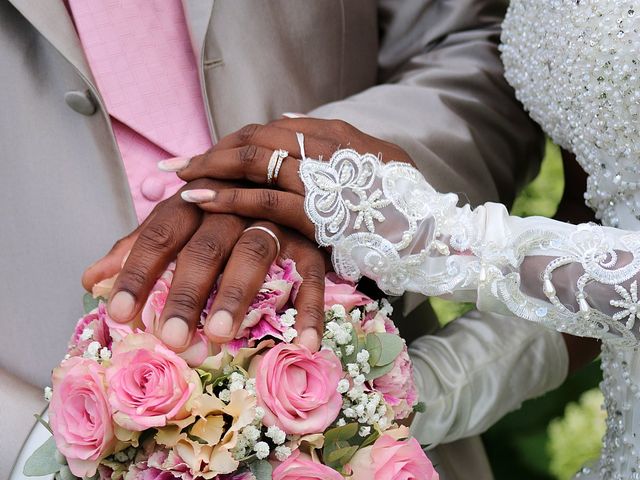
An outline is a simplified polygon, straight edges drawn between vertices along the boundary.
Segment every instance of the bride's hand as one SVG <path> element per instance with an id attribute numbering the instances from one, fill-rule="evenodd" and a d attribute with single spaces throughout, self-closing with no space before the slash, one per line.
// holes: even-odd
<path id="1" fill-rule="evenodd" d="M 342 148 L 350 148 L 362 154 L 369 153 L 380 156 L 385 162 L 390 160 L 414 164 L 408 154 L 396 145 L 367 135 L 344 121 L 307 118 L 278 120 L 266 125 L 248 125 L 224 138 L 213 148 L 206 153 L 192 158 L 188 164 L 167 162 L 161 162 L 160 168 L 166 171 L 175 171 L 185 182 L 205 177 L 226 180 L 243 180 L 268 186 L 265 188 L 233 188 L 222 191 L 208 190 L 188 191 L 183 193 L 183 199 L 192 203 L 196 203 L 205 211 L 219 213 L 232 213 L 253 218 L 267 219 L 297 230 L 310 239 L 315 239 L 314 226 L 305 214 L 304 205 L 305 189 L 298 172 L 302 156 L 296 133 L 303 133 L 305 155 L 311 158 L 328 160 L 334 152 Z M 267 181 L 270 160 L 275 151 L 281 149 L 289 153 L 272 185 Z"/>

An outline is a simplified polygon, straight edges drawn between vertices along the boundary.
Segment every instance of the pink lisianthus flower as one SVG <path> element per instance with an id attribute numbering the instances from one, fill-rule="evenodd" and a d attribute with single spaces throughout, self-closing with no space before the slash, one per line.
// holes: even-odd
<path id="1" fill-rule="evenodd" d="M 406 346 L 396 359 L 392 370 L 380 377 L 376 378 L 373 382 L 374 389 L 382 394 L 385 400 L 394 412 L 395 420 L 405 419 L 411 414 L 418 398 L 416 388 L 414 381 L 412 364 Z"/>
<path id="2" fill-rule="evenodd" d="M 200 393 L 202 388 L 197 372 L 191 369 L 185 361 L 161 343 L 155 336 L 145 333 L 139 333 L 126 336 L 121 342 L 114 343 L 111 363 L 106 373 L 109 402 L 114 412 L 114 420 L 121 426 L 132 431 L 142 431 L 149 428 L 166 426 L 167 421 L 185 419 L 189 414 L 187 404 L 191 397 Z"/>
<path id="3" fill-rule="evenodd" d="M 325 283 L 324 306 L 325 310 L 329 309 L 334 305 L 342 305 L 347 312 L 358 306 L 363 306 L 373 302 L 370 298 L 357 290 L 356 285 L 350 281 L 344 280 L 339 277 L 334 273 L 329 273 L 325 278 Z"/>
<path id="4" fill-rule="evenodd" d="M 302 346 L 291 344 L 280 344 L 270 349 L 263 357 L 253 360 L 260 363 L 250 370 L 256 372 L 256 388 L 258 403 L 265 411 L 263 422 L 266 426 L 276 425 L 288 434 L 306 434 L 323 432 L 336 418 L 342 406 L 342 397 L 337 391 L 337 385 L 343 374 L 340 361 L 332 351 L 324 350 L 314 353 Z"/>
<path id="5" fill-rule="evenodd" d="M 151 452 L 147 452 L 130 465 L 122 480 L 192 480 L 195 478 L 189 471 L 188 465 L 172 450 L 168 450 L 164 448 L 157 448 Z"/>
<path id="6" fill-rule="evenodd" d="M 343 476 L 335 470 L 323 464 L 316 462 L 309 456 L 300 452 L 300 450 L 295 450 L 287 460 L 277 466 L 273 471 L 272 476 L 273 480 L 299 480 L 303 479 L 308 480 L 344 480 Z"/>
<path id="7" fill-rule="evenodd" d="M 386 434 L 377 439 L 373 446 L 366 447 L 356 452 L 349 465 L 353 473 L 349 480 L 403 480 L 407 479 L 426 480 L 439 480 L 439 475 L 415 438 L 404 440 L 397 440 L 390 435 Z"/>
<path id="8" fill-rule="evenodd" d="M 72 357 L 53 370 L 53 394 L 49 408 L 50 424 L 57 447 L 66 458 L 72 473 L 79 477 L 89 477 L 94 475 L 100 461 L 111 453 L 115 445 L 114 427 L 112 422 L 111 411 L 106 392 L 104 367 L 95 361 L 79 357 Z"/>
<path id="9" fill-rule="evenodd" d="M 108 323 L 108 315 L 106 309 L 106 305 L 101 301 L 98 306 L 93 310 L 79 319 L 75 327 L 74 332 L 69 342 L 67 353 L 71 356 L 82 356 L 89 344 L 95 341 L 99 342 L 102 347 L 111 348 L 112 340 Z"/>

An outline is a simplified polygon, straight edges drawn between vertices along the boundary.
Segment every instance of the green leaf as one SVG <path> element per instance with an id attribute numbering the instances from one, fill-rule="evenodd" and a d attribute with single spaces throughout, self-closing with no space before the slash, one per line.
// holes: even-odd
<path id="1" fill-rule="evenodd" d="M 339 470 L 341 470 L 344 465 L 353 457 L 358 450 L 358 446 L 352 446 L 348 445 L 334 450 L 324 457 L 323 458 L 326 464 L 332 468 Z"/>
<path id="2" fill-rule="evenodd" d="M 366 348 L 364 338 L 363 338 L 353 333 L 351 345 L 353 345 L 354 349 L 353 353 L 349 355 L 346 354 L 346 345 L 341 347 L 342 353 L 342 364 L 346 366 L 347 364 L 352 363 L 356 363 L 357 353 L 361 351 L 365 346 Z"/>
<path id="3" fill-rule="evenodd" d="M 26 462 L 22 472 L 26 476 L 43 476 L 56 473 L 60 470 L 61 466 L 56 460 L 56 456 L 57 448 L 53 437 L 51 437 L 33 453 Z"/>
<path id="4" fill-rule="evenodd" d="M 366 335 L 366 348 L 370 355 L 369 358 L 369 364 L 372 366 L 376 366 L 381 358 L 383 349 L 383 345 L 382 341 L 378 335 L 374 333 Z"/>
<path id="5" fill-rule="evenodd" d="M 259 460 L 249 464 L 249 467 L 256 480 L 272 480 L 272 466 L 268 461 L 264 460 Z"/>
<path id="6" fill-rule="evenodd" d="M 413 407 L 413 411 L 417 413 L 424 413 L 426 410 L 426 404 L 423 402 L 419 402 Z"/>
<path id="7" fill-rule="evenodd" d="M 365 375 L 365 379 L 369 381 L 373 380 L 382 376 L 386 374 L 392 370 L 394 366 L 393 362 L 386 365 L 378 367 L 372 367 L 370 371 Z"/>
<path id="8" fill-rule="evenodd" d="M 101 297 L 95 298 L 89 293 L 85 293 L 84 297 L 83 298 L 83 303 L 84 313 L 87 314 L 96 308 L 97 308 Z"/>
<path id="9" fill-rule="evenodd" d="M 340 441 L 347 441 L 354 437 L 358 433 L 359 427 L 358 423 L 350 423 L 343 426 L 333 428 L 329 430 L 325 434 L 325 445 L 336 443 Z"/>
<path id="10" fill-rule="evenodd" d="M 367 436 L 364 440 L 360 446 L 360 449 L 364 448 L 372 444 L 380 437 L 380 433 L 378 431 L 374 431 L 374 432 Z"/>
<path id="11" fill-rule="evenodd" d="M 395 361 L 395 360 L 404 348 L 404 340 L 399 335 L 387 333 L 376 333 L 375 335 L 378 337 L 382 345 L 382 350 L 378 361 L 371 366 L 383 366 Z"/>

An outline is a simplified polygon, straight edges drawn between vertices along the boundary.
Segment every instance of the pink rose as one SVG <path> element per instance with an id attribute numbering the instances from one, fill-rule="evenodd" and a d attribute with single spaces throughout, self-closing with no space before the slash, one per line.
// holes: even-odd
<path id="1" fill-rule="evenodd" d="M 412 364 L 406 346 L 396 359 L 392 370 L 380 377 L 374 380 L 373 385 L 374 389 L 382 394 L 385 400 L 392 408 L 397 420 L 407 418 L 412 412 L 417 400 L 417 394 L 413 374 Z"/>
<path id="2" fill-rule="evenodd" d="M 303 454 L 297 449 L 286 461 L 278 465 L 273 471 L 272 478 L 275 480 L 344 480 L 343 476 L 335 470 L 325 465 L 313 461 L 310 456 Z"/>
<path id="3" fill-rule="evenodd" d="M 325 294 L 324 298 L 325 310 L 331 308 L 334 304 L 343 305 L 347 312 L 355 308 L 353 307 L 366 305 L 372 302 L 370 298 L 357 290 L 356 285 L 346 280 L 341 279 L 335 274 L 329 273 L 325 279 Z"/>
<path id="4" fill-rule="evenodd" d="M 138 333 L 126 336 L 121 342 L 114 343 L 111 365 L 107 370 L 106 377 L 108 385 L 108 398 L 114 412 L 114 420 L 123 427 L 135 431 L 142 431 L 149 428 L 165 426 L 169 420 L 186 418 L 189 414 L 185 406 L 194 392 L 199 391 L 200 383 L 197 373 L 189 367 L 187 363 L 175 353 L 166 347 L 155 336 L 145 333 Z"/>
<path id="5" fill-rule="evenodd" d="M 50 423 L 58 450 L 67 458 L 69 467 L 74 475 L 81 477 L 89 477 L 95 474 L 99 462 L 111 453 L 115 444 L 114 429 L 111 417 L 111 412 L 105 389 L 105 369 L 95 361 L 79 357 L 72 357 L 53 370 L 53 393 L 49 409 Z"/>
<path id="6" fill-rule="evenodd" d="M 292 344 L 280 344 L 269 350 L 260 360 L 256 370 L 256 386 L 258 403 L 265 411 L 263 422 L 266 426 L 276 425 L 289 434 L 303 434 L 323 432 L 336 418 L 342 406 L 342 397 L 337 391 L 337 384 L 343 375 L 340 361 L 333 352 L 326 349 L 313 354 L 305 347 Z"/>
<path id="7" fill-rule="evenodd" d="M 349 463 L 353 473 L 349 480 L 403 480 L 407 479 L 426 480 L 439 480 L 438 474 L 415 438 L 403 441 L 397 440 L 390 435 L 384 434 L 372 446 L 363 448 L 356 453 Z"/>

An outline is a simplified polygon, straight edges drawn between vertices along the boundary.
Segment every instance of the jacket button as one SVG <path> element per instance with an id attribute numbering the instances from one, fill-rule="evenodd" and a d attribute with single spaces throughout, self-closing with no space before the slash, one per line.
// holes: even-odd
<path id="1" fill-rule="evenodd" d="M 165 192 L 166 187 L 165 183 L 161 180 L 154 177 L 150 176 L 145 178 L 141 184 L 140 190 L 144 198 L 150 201 L 155 202 L 163 199 Z"/>
<path id="2" fill-rule="evenodd" d="M 68 106 L 78 113 L 88 116 L 93 115 L 97 110 L 97 106 L 89 90 L 83 91 L 70 91 L 64 94 L 64 99 Z"/>

